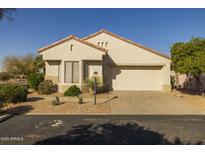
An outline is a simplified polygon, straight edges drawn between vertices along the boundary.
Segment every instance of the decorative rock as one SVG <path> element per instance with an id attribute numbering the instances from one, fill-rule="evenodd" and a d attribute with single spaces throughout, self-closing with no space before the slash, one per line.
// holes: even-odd
<path id="1" fill-rule="evenodd" d="M 183 97 L 183 95 L 175 95 L 178 97 Z"/>

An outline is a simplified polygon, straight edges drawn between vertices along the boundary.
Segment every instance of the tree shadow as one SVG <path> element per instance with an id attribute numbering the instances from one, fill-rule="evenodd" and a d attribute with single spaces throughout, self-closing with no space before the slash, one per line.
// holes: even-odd
<path id="1" fill-rule="evenodd" d="M 66 133 L 68 134 L 53 137 L 42 140 L 35 143 L 35 144 L 42 145 L 147 145 L 170 144 L 168 145 L 177 144 L 187 144 L 178 138 L 177 137 L 174 141 L 170 141 L 164 137 L 164 135 L 158 133 L 151 130 L 145 128 L 135 123 L 118 124 L 110 123 L 106 123 L 104 124 L 94 125 L 92 124 L 80 125 L 72 127 L 73 128 Z M 197 142 L 197 144 L 202 144 L 202 142 Z"/>
<path id="2" fill-rule="evenodd" d="M 5 113 L 17 115 L 25 114 L 29 112 L 31 110 L 33 110 L 33 107 L 29 105 L 22 105 L 24 106 L 20 106 L 12 107 L 4 111 Z"/>
<path id="3" fill-rule="evenodd" d="M 201 94 L 203 93 L 198 90 L 193 90 L 181 88 L 182 89 L 177 89 L 180 93 L 189 95 L 202 96 Z"/>
<path id="4" fill-rule="evenodd" d="M 45 99 L 41 97 L 28 97 L 26 101 L 27 102 L 33 102 Z"/>
<path id="5" fill-rule="evenodd" d="M 175 139 L 173 143 L 176 145 L 192 145 L 192 143 L 189 141 L 181 141 L 179 137 L 175 137 Z M 196 145 L 201 145 L 204 143 L 201 141 L 196 141 L 198 142 L 194 143 Z"/>

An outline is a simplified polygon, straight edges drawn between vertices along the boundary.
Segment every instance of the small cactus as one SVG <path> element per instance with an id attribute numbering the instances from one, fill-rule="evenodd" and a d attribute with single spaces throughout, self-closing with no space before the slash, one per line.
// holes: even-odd
<path id="1" fill-rule="evenodd" d="M 53 97 L 52 104 L 54 106 L 60 105 L 60 102 L 59 97 Z"/>
<path id="2" fill-rule="evenodd" d="M 78 98 L 78 104 L 82 104 L 83 103 L 83 99 L 82 95 L 79 95 Z"/>

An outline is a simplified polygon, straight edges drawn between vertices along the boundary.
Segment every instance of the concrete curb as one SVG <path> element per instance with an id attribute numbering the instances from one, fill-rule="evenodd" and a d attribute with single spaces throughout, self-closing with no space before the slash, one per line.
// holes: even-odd
<path id="1" fill-rule="evenodd" d="M 71 115 L 69 116 L 74 115 L 112 115 L 112 113 L 28 113 L 24 115 Z"/>
<path id="2" fill-rule="evenodd" d="M 66 115 L 70 116 L 75 115 L 73 116 L 80 115 L 78 116 L 85 115 L 89 115 L 87 116 L 92 115 L 96 116 L 100 115 L 115 116 L 205 116 L 205 114 L 186 114 L 180 113 L 182 114 L 178 113 L 180 114 L 170 114 L 172 113 L 165 114 L 155 113 L 157 114 L 152 113 L 148 114 L 144 113 L 146 114 L 139 113 L 137 114 L 129 113 L 131 114 L 125 113 L 28 113 L 23 115 Z"/>
<path id="3" fill-rule="evenodd" d="M 4 121 L 13 117 L 15 115 L 11 114 L 9 114 L 3 113 L 5 114 L 1 114 L 0 117 L 0 123 Z"/>

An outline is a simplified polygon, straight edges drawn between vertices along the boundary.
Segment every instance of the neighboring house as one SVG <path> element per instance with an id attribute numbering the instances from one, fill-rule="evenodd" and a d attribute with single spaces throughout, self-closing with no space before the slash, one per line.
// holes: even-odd
<path id="1" fill-rule="evenodd" d="M 199 85 L 200 83 L 197 83 L 197 81 L 194 77 L 190 76 L 185 75 L 187 74 L 178 73 L 173 72 L 175 71 L 171 71 L 171 76 L 173 76 L 176 82 L 175 81 L 175 85 L 177 88 L 181 88 L 189 90 L 200 90 L 198 89 L 201 85 L 201 88 L 203 87 L 205 90 L 205 73 L 203 73 L 200 75 L 200 79 L 201 84 L 199 87 Z"/>
<path id="2" fill-rule="evenodd" d="M 39 54 L 42 54 L 43 58 L 46 62 L 46 79 L 50 79 L 59 85 L 59 92 L 63 92 L 70 86 L 74 84 L 82 88 L 84 81 L 88 78 L 92 77 L 94 72 L 97 71 L 99 76 L 102 80 L 105 87 L 109 90 L 148 90 L 169 91 L 171 90 L 170 81 L 170 58 L 167 56 L 129 40 L 105 30 L 100 31 L 95 33 L 81 39 L 71 35 L 59 41 L 38 50 Z"/>

